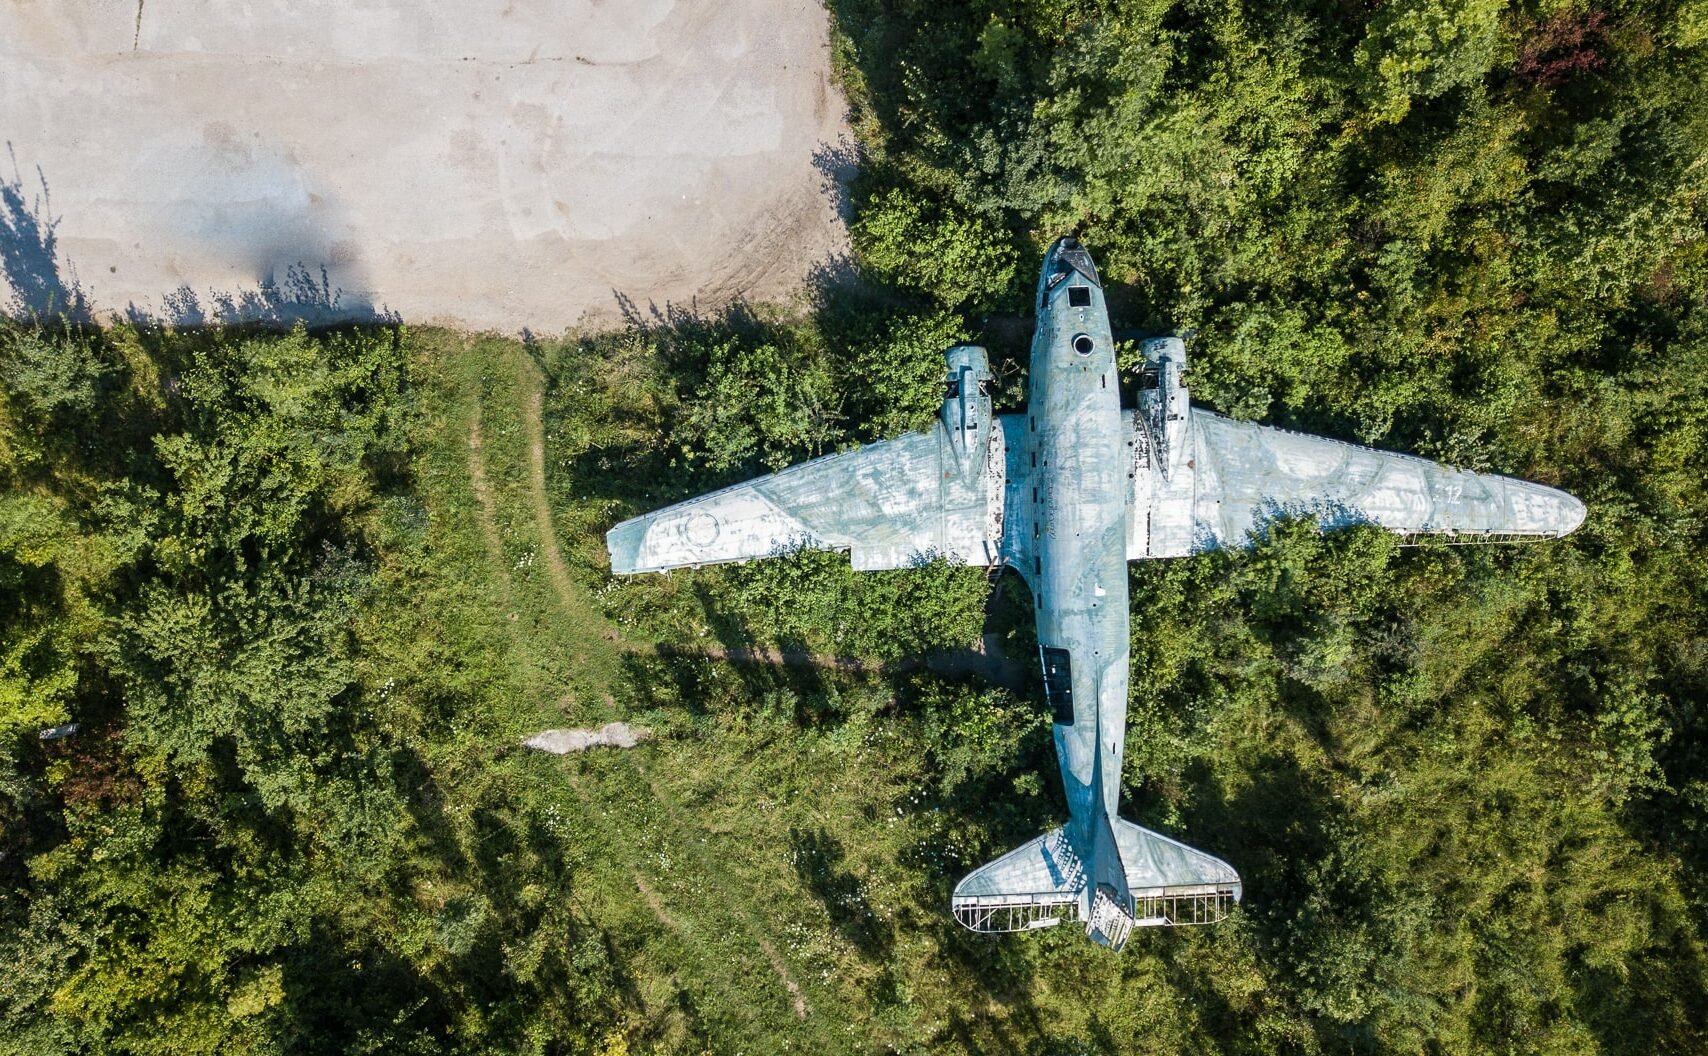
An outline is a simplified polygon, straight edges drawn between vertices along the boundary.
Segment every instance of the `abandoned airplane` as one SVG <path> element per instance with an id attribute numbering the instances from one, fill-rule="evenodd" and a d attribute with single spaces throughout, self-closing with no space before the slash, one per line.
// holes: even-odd
<path id="1" fill-rule="evenodd" d="M 986 351 L 965 345 L 948 351 L 947 395 L 934 429 L 822 458 L 618 524 L 606 537 L 614 573 L 636 573 L 773 556 L 802 547 L 847 551 L 857 570 L 903 568 L 931 554 L 1017 570 L 1034 594 L 1043 679 L 1070 816 L 1069 822 L 967 875 L 953 891 L 951 910 L 965 927 L 982 932 L 1026 931 L 1077 919 L 1095 942 L 1119 950 L 1133 927 L 1214 922 L 1242 897 L 1241 878 L 1226 862 L 1117 817 L 1129 680 L 1128 562 L 1246 545 L 1264 522 L 1281 513 L 1313 513 L 1328 528 L 1361 520 L 1406 535 L 1441 534 L 1463 542 L 1558 538 L 1579 526 L 1586 510 L 1575 498 L 1553 488 L 1238 421 L 1191 406 L 1183 375 L 1186 353 L 1178 337 L 1145 341 L 1135 408 L 1124 411 L 1102 284 L 1088 251 L 1071 238 L 1050 248 L 1040 274 L 1027 413 L 992 416 Z"/>

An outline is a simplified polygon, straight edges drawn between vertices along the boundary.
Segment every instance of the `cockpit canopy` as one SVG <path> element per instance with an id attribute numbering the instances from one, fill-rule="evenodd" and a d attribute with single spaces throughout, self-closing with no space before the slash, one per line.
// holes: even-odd
<path id="1" fill-rule="evenodd" d="M 1089 252 L 1074 239 L 1070 237 L 1058 240 L 1046 257 L 1040 284 L 1040 310 L 1047 305 L 1051 296 L 1064 281 L 1078 277 L 1069 289 L 1070 306 L 1089 307 L 1091 303 L 1090 288 L 1101 288 L 1101 281 Z"/>

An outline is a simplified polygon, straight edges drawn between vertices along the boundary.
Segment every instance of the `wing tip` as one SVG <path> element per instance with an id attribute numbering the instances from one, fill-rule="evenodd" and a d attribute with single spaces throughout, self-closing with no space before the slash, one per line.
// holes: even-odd
<path id="1" fill-rule="evenodd" d="M 1562 538 L 1577 530 L 1587 518 L 1587 507 L 1580 499 L 1558 488 L 1511 478 L 1505 478 L 1508 482 L 1507 522 L 1512 530 L 1553 538 Z"/>
<path id="2" fill-rule="evenodd" d="M 1564 515 L 1562 521 L 1564 526 L 1558 534 L 1562 537 L 1576 531 L 1583 523 L 1587 516 L 1587 505 L 1576 497 L 1562 491 L 1559 493 L 1564 501 L 1560 503 Z"/>
<path id="3" fill-rule="evenodd" d="M 610 562 L 612 575 L 631 575 L 654 570 L 643 566 L 641 559 L 648 527 L 651 520 L 650 516 L 642 516 L 619 523 L 606 533 L 606 547 Z"/>

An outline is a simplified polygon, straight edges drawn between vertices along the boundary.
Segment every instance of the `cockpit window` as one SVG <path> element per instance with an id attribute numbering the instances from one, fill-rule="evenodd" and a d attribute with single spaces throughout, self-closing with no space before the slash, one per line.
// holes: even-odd
<path id="1" fill-rule="evenodd" d="M 1091 299 L 1089 287 L 1083 286 L 1069 286 L 1069 304 L 1073 307 L 1090 307 Z"/>
<path id="2" fill-rule="evenodd" d="M 1071 659 L 1069 651 L 1065 649 L 1047 647 L 1042 649 L 1042 657 L 1046 696 L 1052 710 L 1053 723 L 1071 726 L 1074 722 L 1072 690 Z"/>

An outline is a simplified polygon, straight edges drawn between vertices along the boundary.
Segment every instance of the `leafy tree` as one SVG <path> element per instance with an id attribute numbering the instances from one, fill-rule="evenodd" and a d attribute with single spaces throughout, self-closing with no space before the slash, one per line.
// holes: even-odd
<path id="1" fill-rule="evenodd" d="M 866 204 L 854 226 L 862 265 L 880 280 L 925 292 L 945 307 L 985 307 L 1011 287 L 1017 273 L 1017 256 L 999 233 L 974 216 L 943 209 L 934 209 L 902 189 L 891 189 Z"/>
<path id="2" fill-rule="evenodd" d="M 41 327 L 9 327 L 0 334 L 0 381 L 23 410 L 45 422 L 56 415 L 82 415 L 94 410 L 100 382 L 107 370 L 95 350 L 95 342 L 80 328 L 59 323 Z"/>
<path id="3" fill-rule="evenodd" d="M 942 310 L 923 314 L 899 314 L 838 336 L 847 347 L 845 365 L 839 372 L 838 383 L 844 390 L 851 418 L 864 423 L 864 430 L 875 438 L 883 439 L 930 426 L 942 406 L 945 369 L 944 352 L 962 341 L 966 331 L 959 317 Z"/>

